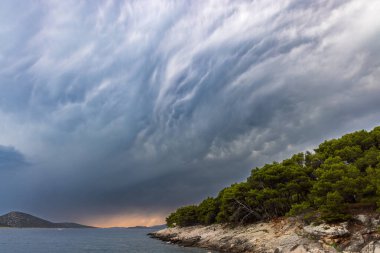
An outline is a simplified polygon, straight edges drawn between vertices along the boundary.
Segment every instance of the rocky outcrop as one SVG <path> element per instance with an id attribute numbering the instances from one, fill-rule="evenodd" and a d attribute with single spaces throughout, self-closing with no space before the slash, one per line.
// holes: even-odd
<path id="1" fill-rule="evenodd" d="M 350 234 L 349 230 L 347 228 L 347 222 L 344 223 L 332 225 L 324 224 L 316 225 L 318 226 L 312 225 L 304 226 L 303 229 L 306 233 L 312 236 L 319 237 L 340 238 L 346 236 Z"/>
<path id="2" fill-rule="evenodd" d="M 363 214 L 355 217 L 352 221 L 333 225 L 324 224 L 314 225 L 306 225 L 294 218 L 286 218 L 278 219 L 268 222 L 262 222 L 245 226 L 237 226 L 216 224 L 209 226 L 198 226 L 179 228 L 169 228 L 150 234 L 153 237 L 165 241 L 186 246 L 193 246 L 211 249 L 223 252 L 238 253 L 263 252 L 280 253 L 320 253 L 349 252 L 372 253 L 380 253 L 379 215 L 375 214 Z"/>
<path id="3" fill-rule="evenodd" d="M 378 241 L 376 242 L 371 242 L 366 245 L 366 246 L 362 248 L 361 253 L 380 253 L 380 242 Z"/>

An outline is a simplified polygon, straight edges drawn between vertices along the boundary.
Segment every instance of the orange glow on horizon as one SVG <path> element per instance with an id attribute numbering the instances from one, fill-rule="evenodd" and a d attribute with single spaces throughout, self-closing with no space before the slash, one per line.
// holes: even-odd
<path id="1" fill-rule="evenodd" d="M 123 227 L 144 226 L 149 226 L 160 225 L 165 224 L 165 216 L 161 214 L 144 215 L 138 214 L 122 214 L 120 215 L 98 216 L 96 217 L 82 220 L 83 223 L 87 225 L 104 228 L 113 227 Z"/>

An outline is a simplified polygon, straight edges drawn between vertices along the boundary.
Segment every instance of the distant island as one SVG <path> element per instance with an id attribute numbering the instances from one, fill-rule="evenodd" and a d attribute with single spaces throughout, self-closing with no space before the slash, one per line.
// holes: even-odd
<path id="1" fill-rule="evenodd" d="M 0 217 L 0 227 L 23 228 L 95 228 L 93 227 L 75 223 L 68 222 L 58 223 L 51 222 L 34 216 L 26 213 L 13 211 L 1 216 Z"/>
<path id="2" fill-rule="evenodd" d="M 148 226 L 139 226 L 123 227 L 109 227 L 105 229 L 154 229 L 158 230 L 161 229 L 165 229 L 167 226 L 164 224 L 160 225 Z"/>
<path id="3" fill-rule="evenodd" d="M 156 225 L 154 226 L 140 226 L 126 227 L 129 229 L 163 229 L 167 227 L 166 225 Z"/>

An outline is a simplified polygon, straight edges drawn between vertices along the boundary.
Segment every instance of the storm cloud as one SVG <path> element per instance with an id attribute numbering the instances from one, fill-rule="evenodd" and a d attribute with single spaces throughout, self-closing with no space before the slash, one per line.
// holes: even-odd
<path id="1" fill-rule="evenodd" d="M 291 154 L 313 148 L 321 141 L 358 129 L 370 129 L 379 124 L 380 112 L 380 1 L 324 1 L 285 0 L 223 1 L 156 1 L 1 1 L 0 6 L 0 182 L 1 201 L 0 211 L 5 212 L 15 209 L 32 212 L 56 220 L 90 221 L 102 217 L 143 215 L 162 217 L 180 205 L 191 204 L 216 193 L 223 187 L 246 178 L 253 167 L 285 158 Z M 1 169 L 3 158 L 9 154 L 13 162 L 29 164 L 14 171 Z"/>
<path id="2" fill-rule="evenodd" d="M 29 165 L 28 164 L 24 156 L 18 151 L 11 147 L 0 146 L 0 171 L 3 170 L 9 170 L 16 169 L 22 167 Z"/>

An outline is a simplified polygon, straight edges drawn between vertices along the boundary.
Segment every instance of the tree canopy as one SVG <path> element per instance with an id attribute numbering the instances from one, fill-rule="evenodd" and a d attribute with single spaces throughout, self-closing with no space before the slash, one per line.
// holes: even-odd
<path id="1" fill-rule="evenodd" d="M 351 210 L 355 207 L 374 208 L 380 206 L 380 127 L 376 127 L 370 132 L 363 130 L 348 134 L 338 139 L 333 139 L 322 143 L 314 151 L 296 154 L 280 163 L 274 162 L 252 170 L 251 174 L 245 182 L 234 184 L 220 191 L 216 198 L 207 198 L 198 205 L 187 206 L 179 208 L 167 218 L 167 226 L 189 226 L 199 224 L 207 225 L 215 223 L 246 223 L 269 219 L 286 215 L 312 214 L 315 218 L 327 222 L 335 222 L 349 219 Z"/>

